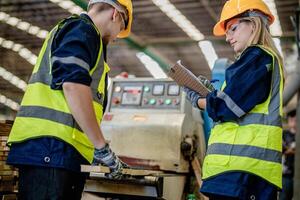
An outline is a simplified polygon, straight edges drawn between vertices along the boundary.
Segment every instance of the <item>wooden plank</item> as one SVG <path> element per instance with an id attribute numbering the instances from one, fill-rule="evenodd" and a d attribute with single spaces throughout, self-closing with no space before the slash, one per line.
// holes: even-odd
<path id="1" fill-rule="evenodd" d="M 88 192 L 84 192 L 83 191 L 81 200 L 105 200 L 105 198 L 100 197 L 95 194 L 90 193 Z"/>
<path id="2" fill-rule="evenodd" d="M 0 180 L 1 182 L 8 181 L 14 181 L 15 180 L 15 176 L 11 175 L 12 176 L 0 176 Z"/>
<path id="3" fill-rule="evenodd" d="M 191 164 L 196 178 L 199 188 L 201 188 L 203 181 L 202 182 L 202 178 L 201 176 L 202 172 L 201 168 L 202 169 L 198 159 L 196 157 L 192 160 Z M 208 200 L 209 199 L 205 196 L 201 194 L 201 196 L 204 200 Z"/>
<path id="4" fill-rule="evenodd" d="M 123 169 L 122 173 L 127 175 L 136 176 L 163 176 L 165 172 L 161 171 L 148 170 L 142 169 L 132 169 L 128 168 L 130 169 Z M 108 167 L 102 166 L 83 165 L 82 165 L 81 166 L 81 172 L 88 172 L 105 173 L 110 173 L 110 169 Z"/>
<path id="5" fill-rule="evenodd" d="M 9 170 L 14 170 L 14 167 L 13 166 L 4 164 L 5 165 L 0 165 L 0 170 L 4 170 L 2 171 Z"/>
<path id="6" fill-rule="evenodd" d="M 8 140 L 8 136 L 0 136 L 0 141 L 7 141 Z"/>
<path id="7" fill-rule="evenodd" d="M 6 171 L 0 171 L 0 176 L 10 176 L 14 175 L 14 172 L 10 170 L 8 171 L 4 170 Z"/>
<path id="8" fill-rule="evenodd" d="M 6 194 L 2 196 L 2 200 L 17 200 L 17 195 L 15 194 Z"/>
<path id="9" fill-rule="evenodd" d="M 0 123 L 5 124 L 12 125 L 14 121 L 10 120 L 0 120 Z"/>
<path id="10" fill-rule="evenodd" d="M 0 144 L 0 151 L 4 152 L 9 151 L 9 147 L 5 146 L 1 146 Z"/>
<path id="11" fill-rule="evenodd" d="M 194 158 L 191 163 L 192 165 L 193 170 L 199 187 L 200 189 L 202 185 L 202 180 L 201 176 L 202 172 L 201 170 L 201 166 L 197 158 Z"/>
<path id="12" fill-rule="evenodd" d="M 0 151 L 0 156 L 8 156 L 8 153 L 10 152 L 6 151 Z"/>
<path id="13" fill-rule="evenodd" d="M 12 126 L 12 122 L 10 121 L 0 121 L 0 136 L 8 136 L 10 132 Z"/>

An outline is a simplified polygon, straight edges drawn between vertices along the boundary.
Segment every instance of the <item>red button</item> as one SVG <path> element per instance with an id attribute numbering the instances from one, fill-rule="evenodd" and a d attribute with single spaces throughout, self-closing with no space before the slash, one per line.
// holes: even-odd
<path id="1" fill-rule="evenodd" d="M 120 99 L 118 97 L 114 97 L 112 100 L 112 103 L 115 104 L 119 104 L 120 103 Z"/>
<path id="2" fill-rule="evenodd" d="M 106 121 L 111 121 L 113 117 L 113 115 L 111 114 L 106 114 L 103 116 L 103 120 Z"/>

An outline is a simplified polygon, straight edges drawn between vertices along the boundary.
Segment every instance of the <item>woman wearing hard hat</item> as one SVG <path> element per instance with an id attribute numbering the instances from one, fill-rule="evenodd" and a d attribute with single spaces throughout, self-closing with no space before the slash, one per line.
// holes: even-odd
<path id="1" fill-rule="evenodd" d="M 265 3 L 261 0 L 229 0 L 224 5 L 219 22 L 215 26 L 213 32 L 216 36 L 226 36 L 226 40 L 232 47 L 236 55 L 236 61 L 226 69 L 225 82 L 221 90 L 209 93 L 205 99 L 194 91 L 186 88 L 187 96 L 192 104 L 202 109 L 206 109 L 209 115 L 216 123 L 211 132 L 208 144 L 207 153 L 203 165 L 203 184 L 200 191 L 211 199 L 218 199 L 222 200 L 229 199 L 249 199 L 272 200 L 277 199 L 277 192 L 282 186 L 281 154 L 282 146 L 282 129 L 281 124 L 282 108 L 283 74 L 282 59 L 274 44 L 268 27 L 274 22 L 274 17 Z"/>

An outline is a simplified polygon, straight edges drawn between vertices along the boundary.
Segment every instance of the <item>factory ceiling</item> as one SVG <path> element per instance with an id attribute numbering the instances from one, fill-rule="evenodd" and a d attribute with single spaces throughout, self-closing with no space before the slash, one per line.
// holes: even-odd
<path id="1" fill-rule="evenodd" d="M 138 77 L 151 77 L 151 73 L 146 68 L 136 55 L 142 51 L 150 55 L 154 55 L 154 59 L 159 59 L 160 64 L 169 65 L 180 59 L 193 72 L 198 75 L 201 74 L 210 77 L 211 71 L 209 66 L 197 40 L 190 36 L 173 21 L 157 4 L 166 1 L 144 0 L 133 0 L 134 12 L 134 19 L 131 38 L 127 40 L 119 40 L 110 46 L 108 52 L 108 62 L 111 67 L 110 77 L 114 77 L 121 72 L 125 71 Z M 66 1 L 52 0 L 0 0 L 0 44 L 0 72 L 4 70 L 9 72 L 26 82 L 28 81 L 36 58 L 42 45 L 46 31 L 50 31 L 53 26 L 60 20 L 71 15 L 69 10 L 62 8 L 62 3 L 74 3 L 86 5 L 87 1 L 83 0 Z M 203 37 L 201 39 L 211 41 L 216 54 L 220 58 L 228 58 L 233 60 L 233 53 L 229 45 L 224 42 L 224 38 L 217 38 L 212 35 L 212 29 L 218 17 L 225 0 L 168 0 L 196 29 L 200 31 Z M 282 32 L 280 38 L 283 54 L 287 55 L 292 52 L 292 46 L 294 43 L 294 32 L 290 17 L 294 16 L 296 8 L 298 7 L 298 0 L 274 0 Z M 12 83 L 24 83 L 16 78 L 13 82 L 5 79 L 12 79 L 11 74 L 4 77 L 0 75 L 0 101 L 4 96 L 20 104 L 24 91 L 24 86 L 19 88 Z M 0 104 L 0 113 L 10 113 L 12 110 Z M 25 30 L 29 23 L 33 28 Z M 11 19 L 18 19 L 17 23 Z"/>

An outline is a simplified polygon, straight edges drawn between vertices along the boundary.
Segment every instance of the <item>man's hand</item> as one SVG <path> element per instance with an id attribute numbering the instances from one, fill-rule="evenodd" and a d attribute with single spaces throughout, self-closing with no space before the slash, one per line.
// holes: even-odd
<path id="1" fill-rule="evenodd" d="M 295 149 L 293 148 L 287 148 L 285 152 L 284 150 L 284 154 L 289 155 L 294 155 L 295 153 Z"/>
<path id="2" fill-rule="evenodd" d="M 108 176 L 115 179 L 121 179 L 123 175 L 122 172 L 124 168 L 129 168 L 128 165 L 121 161 L 110 148 L 108 144 L 106 144 L 105 147 L 104 147 L 100 149 L 95 148 L 94 155 L 94 159 L 92 164 L 95 165 L 103 164 L 110 168 L 111 172 Z"/>
<path id="3" fill-rule="evenodd" d="M 201 98 L 200 94 L 193 90 L 188 88 L 189 87 L 183 87 L 183 89 L 186 93 L 186 97 L 191 103 L 193 107 L 198 108 L 200 109 L 198 104 L 198 100 Z"/>

